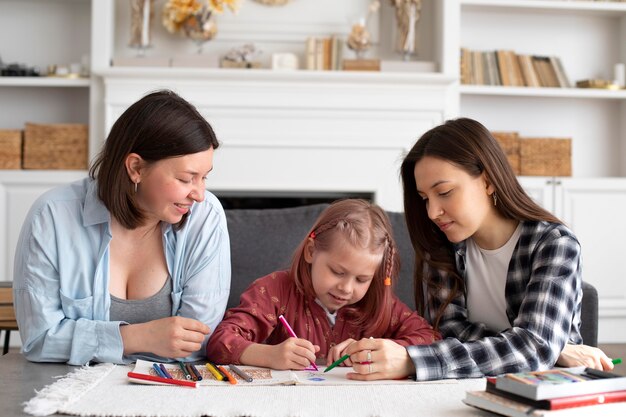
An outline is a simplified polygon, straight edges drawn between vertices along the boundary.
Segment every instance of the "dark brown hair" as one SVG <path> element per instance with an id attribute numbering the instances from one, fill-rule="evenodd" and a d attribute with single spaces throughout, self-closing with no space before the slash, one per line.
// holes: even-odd
<path id="1" fill-rule="evenodd" d="M 372 253 L 382 251 L 382 260 L 364 297 L 358 302 L 348 308 L 354 316 L 354 324 L 372 336 L 381 337 L 390 325 L 393 299 L 393 285 L 399 274 L 400 264 L 391 224 L 385 212 L 378 206 L 361 199 L 348 199 L 335 202 L 322 212 L 309 232 L 295 251 L 291 267 L 291 274 L 299 291 L 306 296 L 316 297 L 312 282 L 311 265 L 304 259 L 304 251 L 309 238 L 313 238 L 315 249 L 322 251 L 331 251 L 334 246 L 342 242 L 346 242 L 357 248 L 368 250 Z M 388 286 L 385 282 L 388 277 L 391 281 Z"/>
<path id="2" fill-rule="evenodd" d="M 493 186 L 497 195 L 496 209 L 504 218 L 522 221 L 547 221 L 557 223 L 562 222 L 537 204 L 528 196 L 519 183 L 502 149 L 489 131 L 480 122 L 467 118 L 452 119 L 424 133 L 405 157 L 401 166 L 401 175 L 403 187 L 405 217 L 412 245 L 415 251 L 414 281 L 415 301 L 418 312 L 423 315 L 426 313 L 426 306 L 434 294 L 441 290 L 440 285 L 433 282 L 430 276 L 425 275 L 425 264 L 432 269 L 443 271 L 450 277 L 449 297 L 431 319 L 436 329 L 445 308 L 459 293 L 465 291 L 464 282 L 456 270 L 453 245 L 428 216 L 426 205 L 422 198 L 418 195 L 414 171 L 416 163 L 426 156 L 433 157 L 449 162 L 475 177 L 484 173 L 487 179 Z"/>
<path id="3" fill-rule="evenodd" d="M 199 113 L 195 107 L 170 90 L 160 90 L 147 95 L 129 107 L 115 122 L 101 151 L 91 166 L 89 173 L 91 178 L 97 180 L 98 195 L 112 215 L 126 228 L 133 229 L 141 225 L 144 219 L 144 215 L 136 203 L 133 183 L 126 172 L 125 159 L 131 153 L 139 154 L 148 164 L 164 159 L 181 156 L 218 148 L 219 144 L 211 126 Z M 186 213 L 176 227 L 182 227 L 188 215 Z"/>

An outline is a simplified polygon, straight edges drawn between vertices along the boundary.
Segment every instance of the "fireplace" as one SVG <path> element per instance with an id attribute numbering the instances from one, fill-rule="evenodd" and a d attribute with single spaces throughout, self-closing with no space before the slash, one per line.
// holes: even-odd
<path id="1" fill-rule="evenodd" d="M 361 73 L 308 71 L 276 72 L 269 70 L 230 70 L 179 68 L 127 68 L 117 67 L 96 74 L 103 78 L 104 112 L 105 116 L 101 130 L 103 138 L 120 114 L 131 104 L 149 92 L 161 88 L 170 88 L 194 104 L 212 125 L 221 143 L 214 157 L 214 169 L 207 180 L 207 188 L 222 198 L 226 206 L 242 207 L 298 205 L 347 197 L 360 197 L 369 199 L 392 211 L 402 211 L 402 194 L 399 176 L 399 168 L 403 155 L 423 132 L 456 113 L 450 90 L 454 79 L 438 74 Z"/>

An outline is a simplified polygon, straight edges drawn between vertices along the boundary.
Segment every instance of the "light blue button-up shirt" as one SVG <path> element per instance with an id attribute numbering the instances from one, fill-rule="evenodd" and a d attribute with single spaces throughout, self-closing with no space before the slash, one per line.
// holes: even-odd
<path id="1" fill-rule="evenodd" d="M 47 192 L 34 203 L 24 222 L 16 250 L 13 287 L 15 308 L 24 354 L 31 361 L 54 362 L 66 362 L 77 365 L 91 361 L 121 363 L 131 362 L 135 357 L 123 356 L 123 345 L 119 327 L 123 322 L 109 320 L 110 297 L 109 292 L 109 264 L 111 233 L 110 214 L 97 195 L 97 183 L 87 178 Z M 223 317 L 230 289 L 230 247 L 225 215 L 220 203 L 213 194 L 206 192 L 204 201 L 193 205 L 184 227 L 177 231 L 169 224 L 162 224 L 163 244 L 168 270 L 173 282 L 172 301 L 172 314 L 199 320 L 214 329 Z M 207 336 L 200 350 L 185 360 L 196 360 L 204 355 Z"/>

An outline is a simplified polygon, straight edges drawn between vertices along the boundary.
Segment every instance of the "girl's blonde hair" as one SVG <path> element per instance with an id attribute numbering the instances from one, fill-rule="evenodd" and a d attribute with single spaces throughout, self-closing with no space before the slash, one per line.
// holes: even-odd
<path id="1" fill-rule="evenodd" d="M 400 263 L 391 225 L 386 213 L 378 206 L 361 199 L 348 199 L 335 202 L 323 211 L 296 250 L 291 265 L 291 274 L 295 281 L 297 289 L 306 296 L 316 297 L 312 284 L 311 265 L 304 259 L 304 252 L 309 239 L 313 240 L 316 250 L 329 251 L 339 242 L 339 238 L 355 247 L 374 252 L 383 251 L 382 262 L 377 269 L 367 292 L 361 300 L 348 308 L 354 317 L 353 323 L 364 330 L 366 334 L 377 337 L 381 337 L 390 325 L 393 295 L 393 284 L 397 278 L 400 268 Z"/>

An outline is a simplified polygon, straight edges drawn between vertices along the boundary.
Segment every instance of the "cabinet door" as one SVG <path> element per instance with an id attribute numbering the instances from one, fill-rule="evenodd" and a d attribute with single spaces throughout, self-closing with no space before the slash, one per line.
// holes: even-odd
<path id="1" fill-rule="evenodd" d="M 599 294 L 599 314 L 600 320 L 599 341 L 605 343 L 626 343 L 626 280 L 624 276 L 624 259 L 626 252 L 624 241 L 626 234 L 626 178 L 563 178 L 557 180 L 558 195 L 556 199 L 557 211 L 561 213 L 561 218 L 575 233 L 581 244 L 583 252 L 583 279 L 595 286 Z"/>
<path id="2" fill-rule="evenodd" d="M 44 192 L 56 186 L 74 181 L 85 176 L 86 172 L 80 171 L 0 171 L 0 265 L 2 265 L 0 281 L 13 281 L 13 267 L 15 250 L 24 219 L 33 203 Z"/>
<path id="3" fill-rule="evenodd" d="M 526 192 L 534 201 L 547 210 L 555 214 L 554 209 L 554 181 L 553 177 L 518 177 L 518 180 Z"/>

